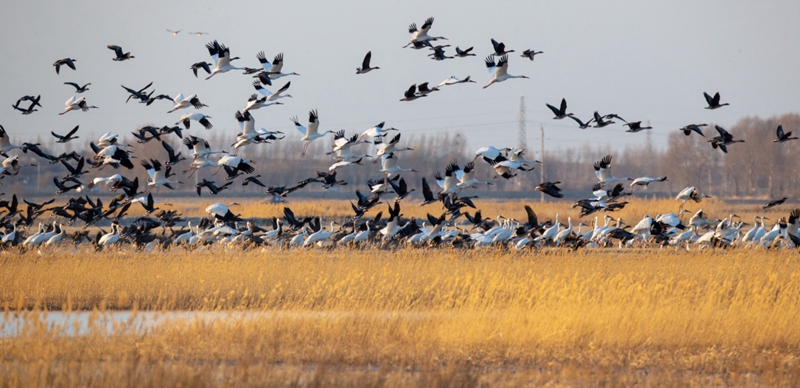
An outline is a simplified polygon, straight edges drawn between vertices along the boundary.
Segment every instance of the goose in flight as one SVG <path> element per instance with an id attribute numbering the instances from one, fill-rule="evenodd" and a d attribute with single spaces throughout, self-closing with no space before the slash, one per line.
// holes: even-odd
<path id="1" fill-rule="evenodd" d="M 791 137 L 792 133 L 791 131 L 787 132 L 784 132 L 782 125 L 778 125 L 776 132 L 777 139 L 773 140 L 773 142 L 780 143 L 785 142 L 791 140 L 796 140 L 799 138 L 797 137 Z"/>
<path id="2" fill-rule="evenodd" d="M 446 45 L 444 46 L 437 46 L 433 48 L 433 53 L 428 54 L 429 57 L 434 60 L 441 61 L 447 59 L 451 59 L 456 57 L 454 56 L 449 56 L 445 55 L 444 48 L 449 46 L 450 45 Z"/>
<path id="3" fill-rule="evenodd" d="M 211 67 L 213 64 L 203 61 L 195 63 L 189 68 L 193 71 L 195 77 L 198 77 L 198 70 L 203 69 L 206 73 L 210 75 L 211 73 Z"/>
<path id="4" fill-rule="evenodd" d="M 508 54 L 509 53 L 514 52 L 514 50 L 506 50 L 505 48 L 505 44 L 501 42 L 497 42 L 495 39 L 491 38 L 491 42 L 493 46 L 494 53 L 490 55 L 495 56 L 503 56 Z"/>
<path id="5" fill-rule="evenodd" d="M 65 59 L 60 59 L 54 62 L 53 65 L 55 68 L 56 73 L 59 74 L 60 68 L 60 66 L 65 65 L 72 69 L 72 70 L 76 70 L 76 65 L 73 63 L 77 61 L 77 59 L 69 58 L 63 58 Z"/>
<path id="6" fill-rule="evenodd" d="M 720 108 L 720 107 L 729 105 L 728 103 L 724 103 L 720 104 L 720 95 L 718 91 L 713 97 L 709 95 L 709 94 L 705 92 L 703 93 L 708 105 L 705 109 L 713 110 L 716 109 Z"/>
<path id="7" fill-rule="evenodd" d="M 495 83 L 504 81 L 508 79 L 515 78 L 524 78 L 526 79 L 530 77 L 522 75 L 512 75 L 507 73 L 508 67 L 508 59 L 507 55 L 503 55 L 497 63 L 495 63 L 494 57 L 490 55 L 485 59 L 485 63 L 489 71 L 493 71 L 494 75 L 491 81 L 487 85 L 483 86 L 484 89 L 490 86 Z"/>
<path id="8" fill-rule="evenodd" d="M 580 129 L 586 129 L 591 127 L 591 123 L 595 120 L 593 118 L 588 121 L 584 123 L 583 121 L 576 117 L 572 115 L 567 115 L 569 116 L 565 116 L 570 118 L 578 123 Z"/>
<path id="9" fill-rule="evenodd" d="M 768 203 L 762 206 L 762 209 L 766 209 L 783 204 L 788 198 L 786 197 L 782 197 L 781 199 L 769 201 Z"/>
<path id="10" fill-rule="evenodd" d="M 700 127 L 704 127 L 708 125 L 709 124 L 690 124 L 688 125 L 683 127 L 678 130 L 684 131 L 683 132 L 685 136 L 689 136 L 692 132 L 695 132 L 704 137 L 706 137 L 705 136 Z"/>
<path id="11" fill-rule="evenodd" d="M 711 143 L 713 150 L 718 148 L 727 154 L 727 146 L 736 143 L 742 143 L 746 140 L 733 140 L 733 136 L 723 128 L 715 124 L 715 129 L 718 131 L 719 135 L 707 141 Z"/>
<path id="12" fill-rule="evenodd" d="M 52 135 L 57 138 L 56 143 L 66 143 L 72 140 L 79 138 L 78 136 L 73 136 L 77 131 L 79 129 L 79 125 L 77 126 L 76 126 L 65 135 L 59 135 L 52 131 L 51 132 Z"/>
<path id="13" fill-rule="evenodd" d="M 555 116 L 553 119 L 558 120 L 562 119 L 569 116 L 574 115 L 571 113 L 566 113 L 567 107 L 567 101 L 563 97 L 559 108 L 556 107 L 546 102 L 546 106 L 553 112 Z"/>
<path id="14" fill-rule="evenodd" d="M 116 45 L 108 45 L 107 48 L 113 50 L 115 53 L 115 57 L 111 59 L 114 61 L 124 61 L 130 59 L 135 58 L 130 52 L 124 53 L 123 54 L 123 50 L 120 46 Z"/>
<path id="15" fill-rule="evenodd" d="M 376 69 L 380 69 L 380 67 L 371 67 L 370 65 L 371 55 L 371 51 L 369 51 L 365 56 L 362 62 L 362 66 L 356 69 L 356 74 L 365 74 L 371 71 Z"/>
<path id="16" fill-rule="evenodd" d="M 64 84 L 73 86 L 76 90 L 76 93 L 82 93 L 91 90 L 87 87 L 92 84 L 91 83 L 87 83 L 82 86 L 80 86 L 76 83 L 72 82 L 64 82 Z"/>
<path id="17" fill-rule="evenodd" d="M 471 52 L 472 51 L 474 47 L 470 47 L 462 50 L 457 45 L 455 49 L 456 53 L 455 57 L 462 57 L 475 56 L 477 55 Z"/>
<path id="18" fill-rule="evenodd" d="M 544 52 L 542 51 L 535 51 L 531 49 L 527 49 L 522 52 L 521 57 L 531 59 L 529 60 L 534 61 L 535 54 L 536 55 L 541 54 Z"/>
<path id="19" fill-rule="evenodd" d="M 417 85 L 416 84 L 412 84 L 404 94 L 404 97 L 399 101 L 412 101 L 422 97 L 426 97 L 428 95 L 421 95 L 416 93 L 417 89 Z"/>
<path id="20" fill-rule="evenodd" d="M 641 125 L 641 121 L 637 121 L 633 122 L 628 122 L 622 125 L 630 127 L 625 131 L 627 132 L 634 133 L 639 132 L 645 130 L 652 129 L 652 127 L 650 126 L 643 126 Z"/>

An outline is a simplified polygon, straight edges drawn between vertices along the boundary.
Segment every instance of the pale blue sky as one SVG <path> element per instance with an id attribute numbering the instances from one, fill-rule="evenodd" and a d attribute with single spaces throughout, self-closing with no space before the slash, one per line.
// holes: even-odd
<path id="1" fill-rule="evenodd" d="M 538 124 L 546 125 L 548 147 L 641 143 L 644 134 L 627 134 L 621 126 L 581 131 L 570 121 L 553 121 L 544 103 L 556 104 L 566 96 L 570 111 L 585 120 L 595 111 L 616 113 L 627 119 L 651 121 L 653 142 L 663 142 L 677 127 L 694 122 L 716 122 L 728 127 L 741 117 L 756 115 L 766 117 L 798 110 L 800 99 L 800 46 L 795 41 L 800 35 L 800 2 L 686 1 L 655 2 L 631 1 L 517 1 L 461 2 L 456 8 L 443 2 L 307 1 L 264 2 L 156 1 L 117 2 L 76 0 L 67 2 L 13 2 L 5 5 L 0 17 L 4 38 L 0 44 L 6 58 L 0 78 L 6 108 L 0 109 L 0 120 L 16 143 L 81 125 L 82 141 L 108 131 L 126 133 L 145 123 L 172 124 L 188 109 L 167 115 L 170 105 L 162 100 L 149 107 L 135 103 L 124 104 L 126 95 L 119 84 L 138 88 L 153 80 L 157 94 L 197 94 L 209 107 L 202 111 L 213 117 L 214 131 L 238 131 L 234 116 L 252 92 L 251 78 L 232 71 L 206 81 L 194 77 L 188 67 L 194 62 L 210 59 L 203 44 L 214 39 L 229 46 L 239 66 L 257 66 L 256 53 L 264 49 L 269 58 L 283 51 L 286 69 L 302 75 L 278 80 L 276 86 L 292 81 L 286 105 L 255 110 L 257 126 L 293 132 L 290 116 L 300 116 L 305 123 L 309 109 L 319 109 L 321 128 L 359 132 L 383 120 L 409 134 L 459 130 L 466 135 L 472 149 L 486 144 L 516 146 L 519 96 L 527 97 L 529 144 L 538 144 Z M 407 25 L 415 21 L 419 26 L 429 15 L 436 18 L 431 34 L 447 36 L 452 47 L 474 47 L 478 56 L 435 62 L 426 57 L 427 52 L 400 48 L 408 41 Z M 481 89 L 491 79 L 483 64 L 492 36 L 518 52 L 510 56 L 509 73 L 528 75 L 529 80 L 511 80 Z M 409 84 L 427 81 L 436 84 L 451 75 L 472 77 L 478 84 L 452 86 L 423 99 L 407 103 L 398 101 Z M 102 109 L 57 115 L 74 91 L 62 82 L 93 83 L 84 97 Z M 7 106 L 24 94 L 42 94 L 43 110 L 24 117 Z M 732 105 L 715 111 L 704 110 L 703 91 L 718 92 Z M 354 74 L 365 52 L 373 51 L 373 64 L 382 68 L 366 75 Z M 123 63 L 113 62 L 108 44 L 118 44 L 137 58 Z M 64 69 L 57 76 L 51 63 L 66 56 L 77 58 L 78 71 Z M 517 55 L 526 47 L 546 52 L 533 63 Z M 188 35 L 188 30 L 209 32 L 203 37 Z M 165 29 L 184 29 L 177 37 Z"/>

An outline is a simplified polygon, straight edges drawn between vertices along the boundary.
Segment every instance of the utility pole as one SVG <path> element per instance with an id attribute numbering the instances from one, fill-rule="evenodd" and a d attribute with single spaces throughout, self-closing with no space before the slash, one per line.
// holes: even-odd
<path id="1" fill-rule="evenodd" d="M 545 137 L 544 128 L 542 124 L 540 124 L 540 138 L 541 136 L 540 145 L 540 159 L 541 163 L 539 167 L 540 167 L 540 183 L 544 182 L 545 176 L 544 172 L 545 162 L 544 154 L 545 150 L 544 141 Z M 540 202 L 544 202 L 545 196 L 543 192 L 540 192 Z"/>
<path id="2" fill-rule="evenodd" d="M 518 143 L 517 148 L 522 149 L 527 149 L 527 141 L 526 120 L 525 97 L 521 95 L 520 102 L 518 118 Z"/>

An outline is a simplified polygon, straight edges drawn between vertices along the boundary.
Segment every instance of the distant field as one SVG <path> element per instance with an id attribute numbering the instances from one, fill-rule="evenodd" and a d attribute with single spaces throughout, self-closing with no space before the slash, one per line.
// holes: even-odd
<path id="1" fill-rule="evenodd" d="M 520 253 L 500 249 L 448 250 L 406 249 L 394 251 L 378 250 L 227 250 L 219 248 L 143 253 L 127 249 L 95 253 L 88 250 L 0 255 L 0 302 L 5 310 L 3 321 L 26 311 L 95 309 L 99 318 L 107 310 L 216 311 L 229 318 L 212 321 L 175 321 L 147 329 L 90 327 L 88 335 L 74 337 L 62 329 L 27 320 L 16 337 L 0 338 L 0 386 L 295 386 L 593 386 L 597 385 L 686 386 L 800 386 L 800 258 L 795 252 L 756 250 L 583 250 L 573 253 L 559 248 Z M 241 319 L 240 311 L 267 312 L 252 319 Z"/>

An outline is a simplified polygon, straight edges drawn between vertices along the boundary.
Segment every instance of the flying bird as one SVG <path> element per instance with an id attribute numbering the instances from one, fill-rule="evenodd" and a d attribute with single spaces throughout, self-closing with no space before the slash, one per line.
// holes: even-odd
<path id="1" fill-rule="evenodd" d="M 52 135 L 57 138 L 56 143 L 66 143 L 72 140 L 79 138 L 78 136 L 73 136 L 77 131 L 79 128 L 79 126 L 76 126 L 65 135 L 59 135 L 52 131 L 51 132 Z"/>
<path id="2" fill-rule="evenodd" d="M 85 85 L 81 86 L 80 87 L 77 83 L 71 82 L 64 82 L 64 84 L 73 86 L 76 90 L 76 93 L 81 93 L 85 92 L 89 90 L 88 86 L 92 84 L 90 83 L 86 83 Z"/>
<path id="3" fill-rule="evenodd" d="M 371 55 L 372 55 L 370 50 L 365 56 L 362 62 L 362 66 L 361 67 L 356 69 L 356 74 L 365 74 L 371 71 L 376 69 L 380 69 L 380 67 L 371 67 L 370 65 Z"/>
<path id="4" fill-rule="evenodd" d="M 730 105 L 727 103 L 720 104 L 720 95 L 718 91 L 712 98 L 708 93 L 704 92 L 703 94 L 706 100 L 708 105 L 705 109 L 713 110 L 716 109 L 721 108 L 719 107 Z"/>
<path id="5" fill-rule="evenodd" d="M 531 59 L 529 60 L 534 61 L 535 54 L 536 55 L 541 54 L 544 52 L 542 51 L 535 51 L 531 49 L 527 49 L 522 52 L 521 57 Z"/>
<path id="6" fill-rule="evenodd" d="M 797 137 L 791 137 L 792 133 L 791 131 L 784 133 L 784 131 L 782 125 L 779 125 L 776 130 L 776 133 L 777 139 L 773 140 L 773 142 L 780 143 L 792 140 L 796 140 L 799 138 Z"/>
<path id="7" fill-rule="evenodd" d="M 69 58 L 66 58 L 58 60 L 52 64 L 55 68 L 57 74 L 59 74 L 61 64 L 62 65 L 66 65 L 73 70 L 76 70 L 76 65 L 73 63 L 77 61 L 77 59 Z"/>
<path id="8" fill-rule="evenodd" d="M 566 113 L 567 107 L 567 101 L 563 97 L 559 108 L 556 107 L 546 102 L 546 106 L 553 112 L 555 116 L 553 119 L 559 120 L 574 114 L 570 113 Z"/>
<path id="9" fill-rule="evenodd" d="M 485 63 L 488 69 L 494 72 L 494 75 L 491 81 L 487 85 L 483 86 L 484 89 L 490 86 L 495 83 L 504 81 L 508 79 L 515 78 L 524 78 L 526 79 L 530 77 L 522 75 L 512 75 L 507 73 L 508 67 L 508 59 L 507 55 L 503 55 L 497 63 L 495 63 L 494 57 L 491 55 L 485 59 Z"/>
<path id="10" fill-rule="evenodd" d="M 108 45 L 107 48 L 113 50 L 115 53 L 115 57 L 111 59 L 114 61 L 124 61 L 130 59 L 135 58 L 130 52 L 124 53 L 123 54 L 123 50 L 120 46 L 114 45 Z"/>

